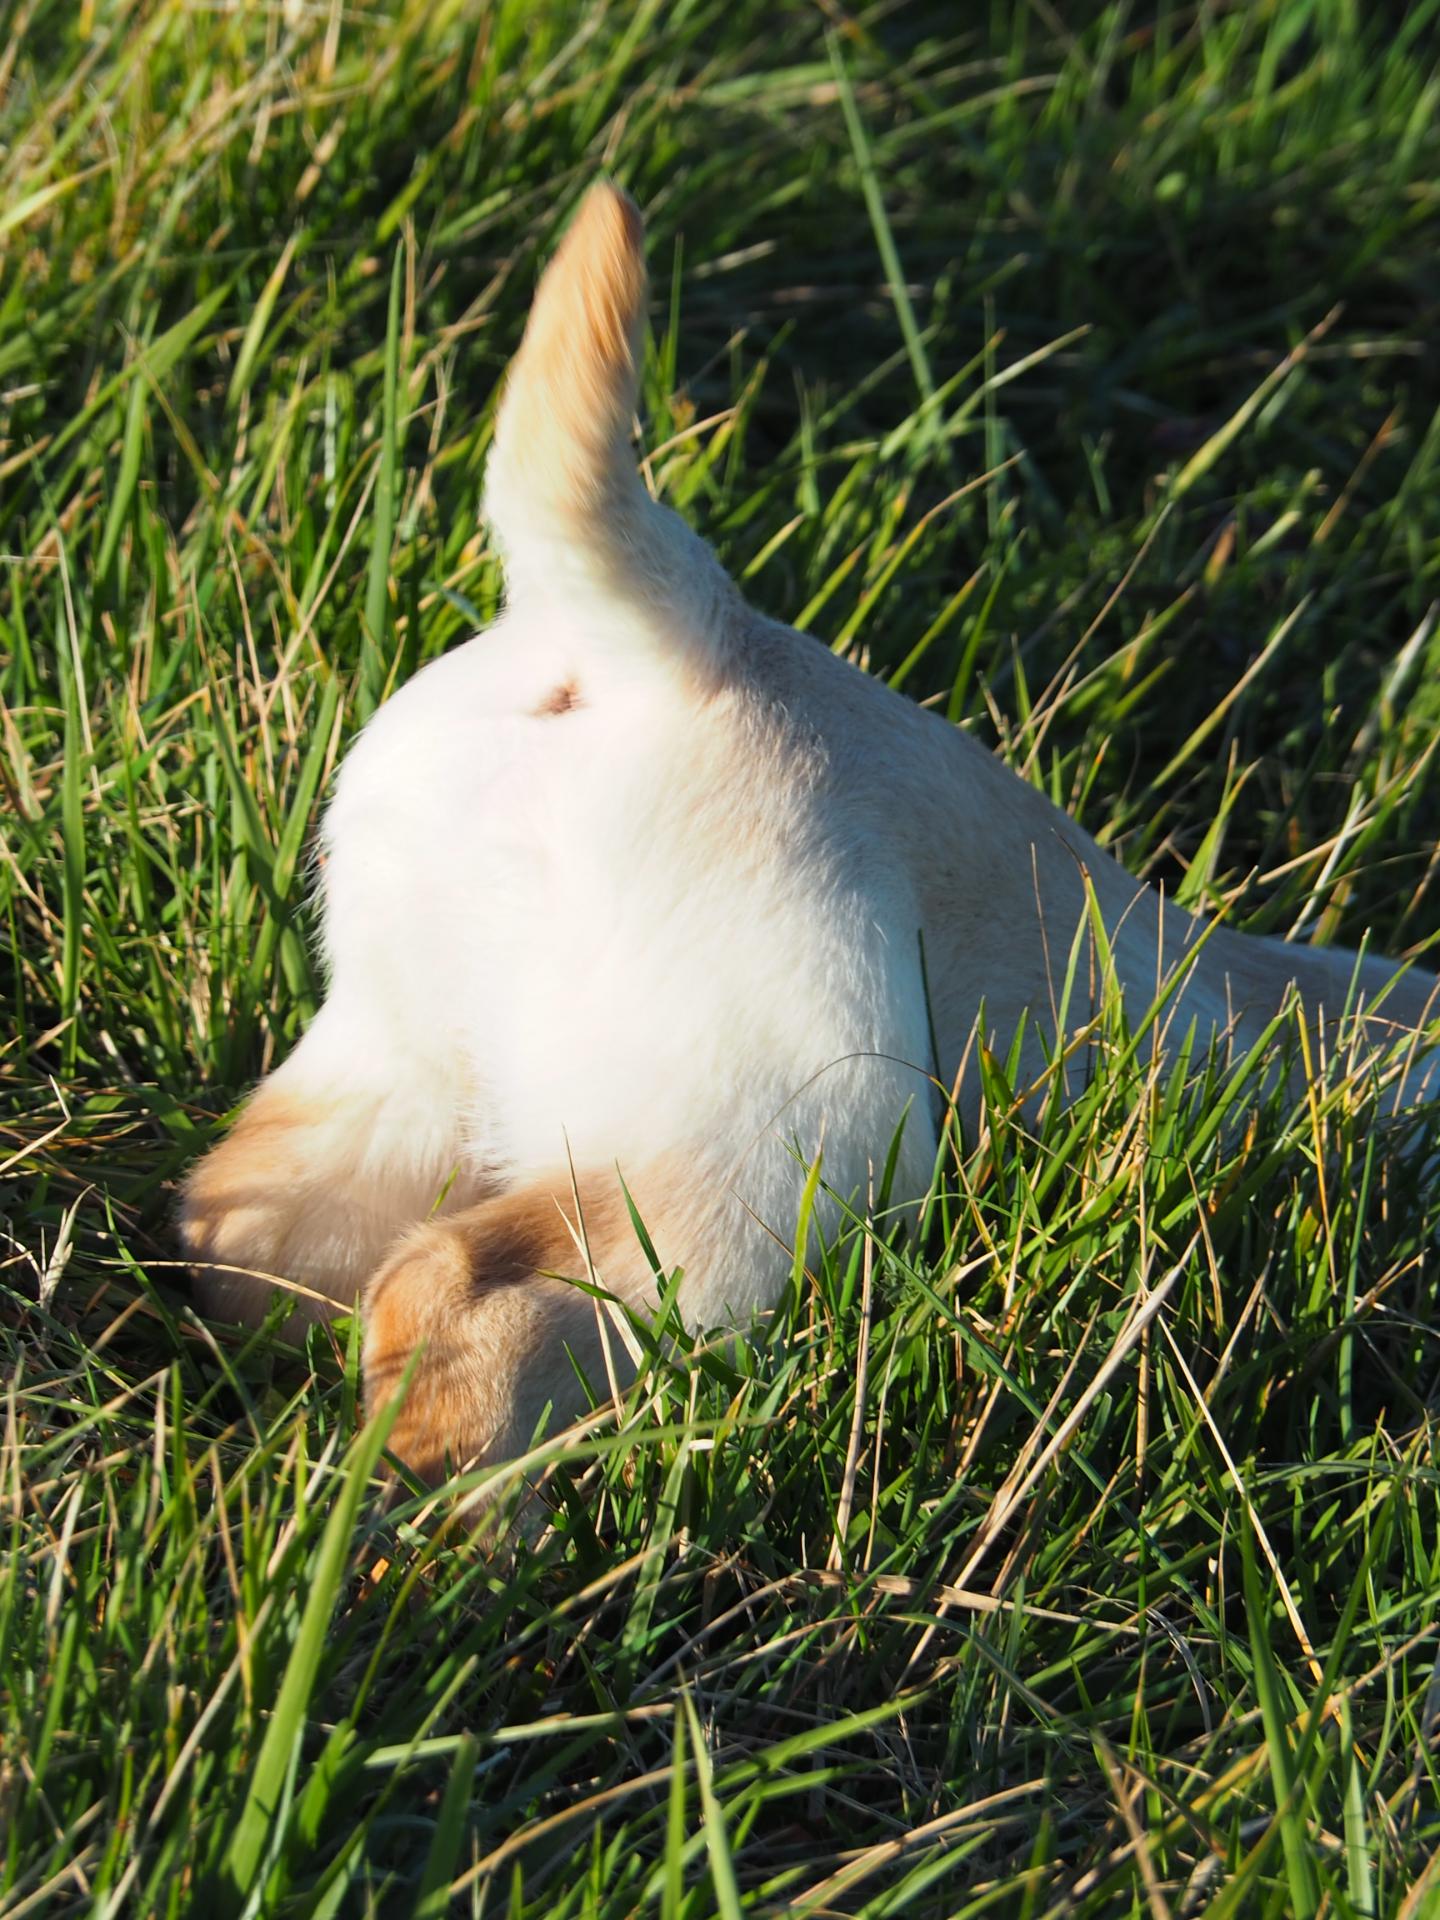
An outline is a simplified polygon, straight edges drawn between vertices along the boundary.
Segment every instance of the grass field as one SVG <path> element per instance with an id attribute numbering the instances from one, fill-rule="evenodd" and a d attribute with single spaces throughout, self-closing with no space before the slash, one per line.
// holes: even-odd
<path id="1" fill-rule="evenodd" d="M 336 757 L 389 690 L 490 616 L 501 588 L 477 515 L 496 377 L 517 340 L 536 269 L 586 181 L 609 166 L 648 213 L 655 287 L 645 443 L 655 486 L 705 530 L 750 595 L 971 728 L 1145 874 L 1240 925 L 1424 956 L 1440 924 L 1440 358 L 1440 6 L 1305 0 L 1138 5 L 376 0 L 376 5 L 14 0 L 0 10 L 0 890 L 0 1203 L 5 1221 L 0 1448 L 0 1914 L 586 1915 L 1423 1916 L 1440 1911 L 1440 1355 L 1435 1206 L 1377 1128 L 1372 1080 L 1325 1060 L 1293 1101 L 1237 1061 L 1164 1077 L 1115 1017 L 1080 1107 L 1021 1125 L 1002 1060 L 987 1065 L 985 1129 L 950 1146 L 918 1247 L 863 1221 L 746 1346 L 655 1357 L 631 1402 L 545 1458 L 552 1525 L 531 1547 L 485 1557 L 413 1497 L 387 1510 L 376 1493 L 377 1437 L 358 1428 L 355 1341 L 208 1330 L 189 1308 L 170 1227 L 177 1177 L 317 1007 L 306 850 Z"/>

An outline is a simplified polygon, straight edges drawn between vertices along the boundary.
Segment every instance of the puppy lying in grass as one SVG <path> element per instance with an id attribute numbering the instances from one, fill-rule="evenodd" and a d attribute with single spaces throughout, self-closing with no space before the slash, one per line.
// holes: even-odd
<path id="1" fill-rule="evenodd" d="M 523 1451 L 544 1417 L 573 1418 L 625 1357 L 594 1283 L 640 1314 L 656 1307 L 661 1282 L 632 1222 L 628 1189 L 663 1268 L 684 1267 L 679 1306 L 690 1327 L 741 1326 L 776 1301 L 792 1263 L 799 1200 L 817 1156 L 831 1197 L 813 1216 L 821 1229 L 866 1187 L 900 1129 L 892 1195 L 913 1200 L 929 1185 L 947 1087 L 972 1123 L 979 1109 L 976 1036 L 1006 1048 L 1024 1023 L 1022 1076 L 1041 1078 L 1078 936 L 1138 1014 L 1173 973 L 1168 1030 L 1248 1046 L 1297 986 L 1314 1032 L 1359 1002 L 1364 1043 L 1385 1046 L 1425 1020 L 1438 982 L 1374 958 L 1301 948 L 1206 926 L 1136 881 L 1087 834 L 970 738 L 745 603 L 704 543 L 641 485 L 629 445 L 646 287 L 640 218 L 624 194 L 595 186 L 544 277 L 503 398 L 487 480 L 487 516 L 504 558 L 509 606 L 493 628 L 424 670 L 376 715 L 346 761 L 324 827 L 323 910 L 331 992 L 312 1028 L 187 1181 L 182 1230 L 207 1312 L 255 1321 L 286 1282 L 312 1315 L 360 1304 L 369 1405 L 384 1405 L 416 1358 L 391 1445 L 421 1475 Z M 1089 986 L 1062 1022 L 1072 1034 L 1090 1018 Z M 1427 1090 L 1418 1056 L 1402 1096 Z"/>

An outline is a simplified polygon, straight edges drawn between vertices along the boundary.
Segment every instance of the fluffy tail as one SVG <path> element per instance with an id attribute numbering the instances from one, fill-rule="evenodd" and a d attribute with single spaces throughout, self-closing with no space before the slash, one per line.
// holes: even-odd
<path id="1" fill-rule="evenodd" d="M 714 576 L 725 579 L 701 542 L 670 512 L 651 499 L 637 472 L 629 437 L 637 401 L 637 365 L 647 297 L 643 222 L 633 202 L 613 184 L 603 180 L 590 189 L 538 287 L 523 342 L 507 376 L 487 473 L 485 513 L 500 545 L 512 603 L 532 592 L 597 587 L 633 606 L 662 605 L 671 616 L 713 609 Z"/>

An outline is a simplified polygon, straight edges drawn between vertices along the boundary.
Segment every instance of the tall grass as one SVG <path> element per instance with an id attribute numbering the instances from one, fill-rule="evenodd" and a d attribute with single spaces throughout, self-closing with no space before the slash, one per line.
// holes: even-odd
<path id="1" fill-rule="evenodd" d="M 862 1218 L 750 1341 L 655 1353 L 634 1396 L 539 1457 L 549 1524 L 487 1556 L 416 1495 L 385 1507 L 372 1480 L 383 1435 L 358 1428 L 354 1333 L 238 1337 L 194 1317 L 169 1229 L 175 1179 L 318 1004 L 306 861 L 314 819 L 344 742 L 396 685 L 487 618 L 501 587 L 477 514 L 494 388 L 546 246 L 596 168 L 616 171 L 650 217 L 656 288 L 645 454 L 654 484 L 708 533 L 749 594 L 968 726 L 1145 874 L 1236 924 L 1423 955 L 1436 927 L 1440 528 L 1440 129 L 1434 0 L 1386 14 L 1343 0 L 1139 7 L 555 3 L 203 6 L 182 0 L 21 0 L 0 43 L 0 873 L 6 928 L 0 1110 L 5 1406 L 0 1438 L 0 1913 L 496 1914 L 1424 1915 L 1440 1897 L 1436 1215 L 1345 1057 L 1313 1062 L 1310 1095 L 1286 1101 L 1251 1061 L 1162 1071 L 1111 1011 L 1080 1103 L 1022 1124 L 1008 1062 L 985 1060 L 986 1125 L 947 1142 L 921 1242 Z"/>

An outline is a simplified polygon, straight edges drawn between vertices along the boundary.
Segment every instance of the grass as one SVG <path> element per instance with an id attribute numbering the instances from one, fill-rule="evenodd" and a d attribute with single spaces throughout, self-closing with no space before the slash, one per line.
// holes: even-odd
<path id="1" fill-rule="evenodd" d="M 749 591 L 971 728 L 1147 875 L 1239 924 L 1422 954 L 1437 928 L 1440 512 L 1440 139 L 1435 0 L 1386 13 L 1345 0 L 1111 7 L 544 3 L 232 6 L 20 0 L 0 45 L 0 881 L 6 925 L 0 1118 L 5 1406 L 0 1441 L 0 1913 L 727 1915 L 1428 1915 L 1440 1901 L 1440 1502 L 1435 1211 L 1375 1124 L 1375 1086 L 1335 1058 L 1291 1104 L 1242 1061 L 1164 1075 L 1112 1014 L 1080 1107 L 1022 1127 L 1003 1061 L 986 1061 L 986 1126 L 948 1144 L 918 1246 L 863 1220 L 749 1342 L 655 1354 L 632 1400 L 541 1457 L 552 1524 L 532 1543 L 487 1557 L 412 1499 L 386 1510 L 372 1481 L 383 1436 L 357 1427 L 355 1338 L 236 1337 L 195 1320 L 169 1228 L 176 1178 L 317 1006 L 305 855 L 336 756 L 389 690 L 488 616 L 501 587 L 476 517 L 496 376 L 517 339 L 536 266 L 584 182 L 609 165 L 650 216 L 656 288 L 646 449 L 654 484 L 704 528 Z"/>

